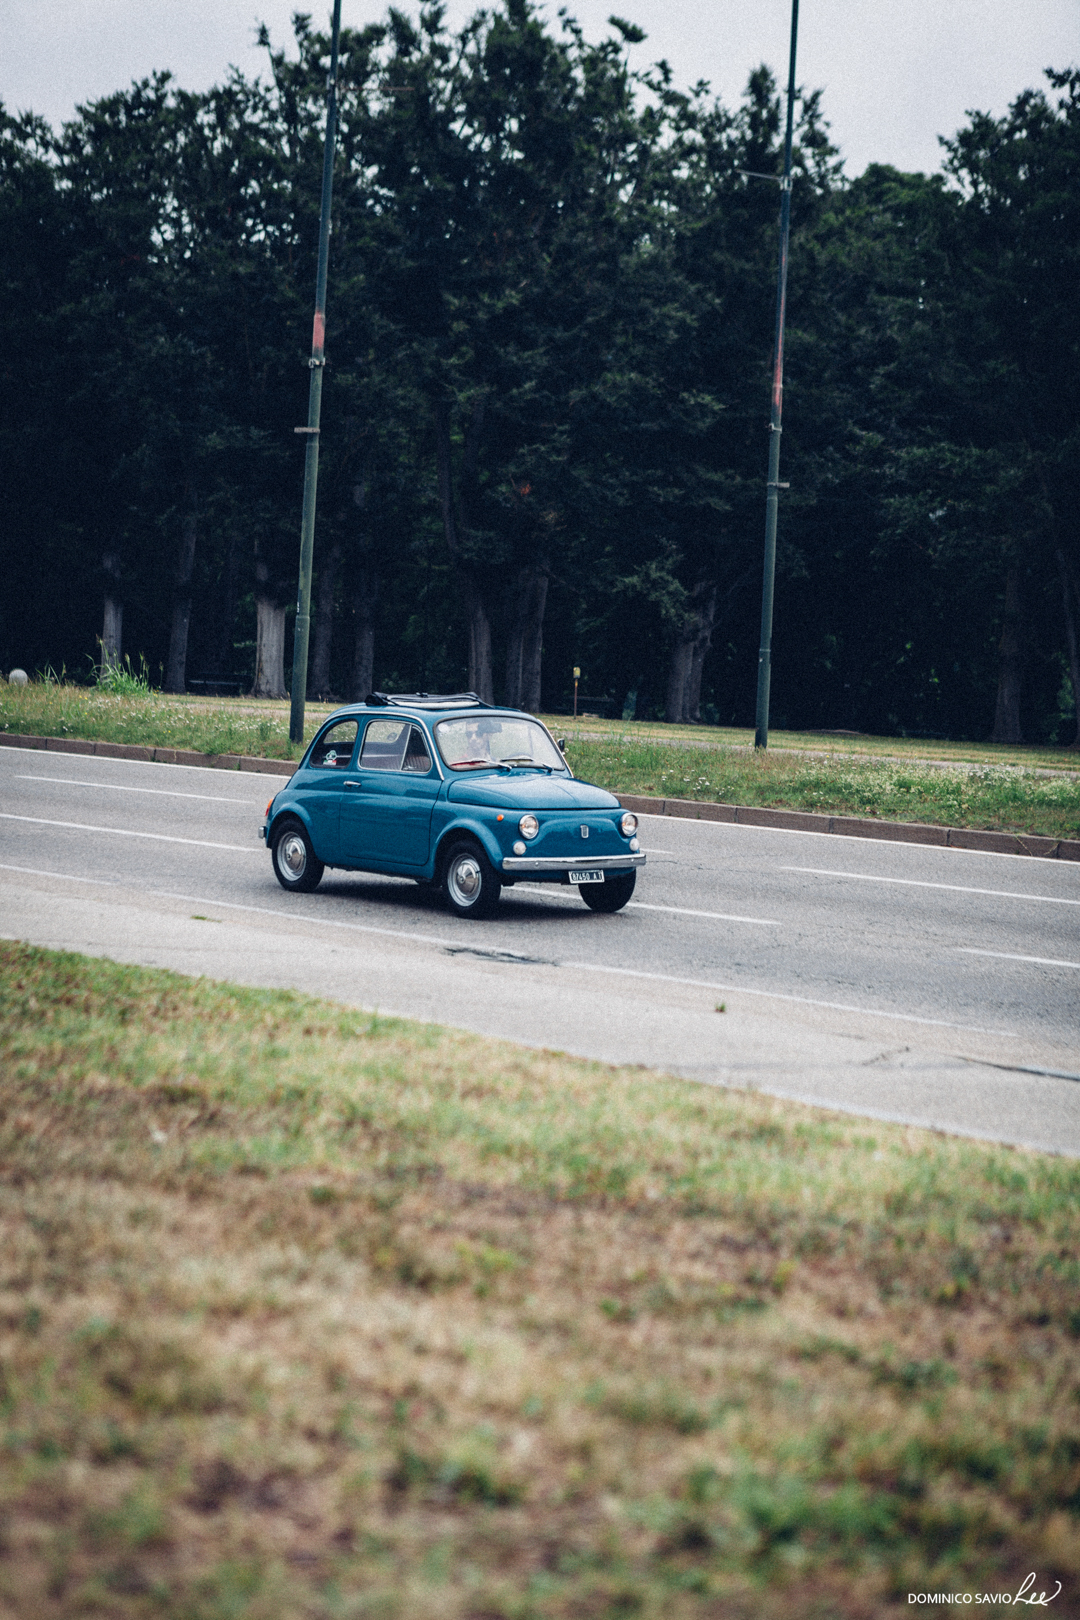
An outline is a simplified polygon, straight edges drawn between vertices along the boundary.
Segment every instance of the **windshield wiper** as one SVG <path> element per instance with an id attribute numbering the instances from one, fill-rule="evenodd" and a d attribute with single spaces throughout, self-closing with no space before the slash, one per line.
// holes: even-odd
<path id="1" fill-rule="evenodd" d="M 531 757 L 521 756 L 511 756 L 499 761 L 500 765 L 509 767 L 516 766 L 526 766 L 545 771 L 551 775 L 554 768 L 546 763 L 535 761 Z"/>

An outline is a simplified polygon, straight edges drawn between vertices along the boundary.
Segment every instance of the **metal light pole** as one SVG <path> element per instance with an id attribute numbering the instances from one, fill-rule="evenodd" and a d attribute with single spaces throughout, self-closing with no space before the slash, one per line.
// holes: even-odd
<path id="1" fill-rule="evenodd" d="M 772 628 L 778 504 L 779 480 L 779 467 L 783 389 L 783 355 L 792 173 L 793 113 L 794 109 L 798 0 L 792 0 L 790 47 L 784 163 L 781 185 L 780 237 L 777 290 L 766 509 L 765 549 L 757 691 L 755 748 L 766 749 L 768 744 Z"/>
<path id="2" fill-rule="evenodd" d="M 306 699 L 314 528 L 318 469 L 322 384 L 324 367 L 325 313 L 333 170 L 337 117 L 337 71 L 341 0 L 334 0 L 330 68 L 327 84 L 327 113 L 321 198 L 317 277 L 310 371 L 308 426 L 294 430 L 307 439 L 305 467 L 297 611 L 294 631 L 290 729 L 290 741 L 303 743 Z"/>

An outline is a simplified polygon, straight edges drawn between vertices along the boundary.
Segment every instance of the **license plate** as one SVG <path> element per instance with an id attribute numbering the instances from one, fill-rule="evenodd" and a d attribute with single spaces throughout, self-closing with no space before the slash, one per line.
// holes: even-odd
<path id="1" fill-rule="evenodd" d="M 571 870 L 568 875 L 570 884 L 575 885 L 590 883 L 601 883 L 605 881 L 605 876 L 603 870 L 591 869 Z"/>

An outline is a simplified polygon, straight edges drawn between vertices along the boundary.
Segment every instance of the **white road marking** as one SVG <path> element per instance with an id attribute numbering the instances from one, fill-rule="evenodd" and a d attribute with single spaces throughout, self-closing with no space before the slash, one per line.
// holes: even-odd
<path id="1" fill-rule="evenodd" d="M 779 921 L 729 914 L 716 913 L 673 906 L 667 906 L 651 903 L 630 901 L 623 910 L 644 909 L 652 911 L 716 920 L 721 920 L 765 926 L 783 926 Z M 528 889 L 530 893 L 537 894 L 555 889 L 555 893 L 549 893 L 546 898 L 577 901 L 577 897 L 560 892 L 562 886 L 541 883 L 531 884 L 516 883 L 515 888 Z"/>
<path id="2" fill-rule="evenodd" d="M 638 812 L 639 816 L 664 822 L 666 831 L 673 830 L 673 825 L 724 832 L 781 834 L 792 837 L 821 838 L 856 843 L 865 849 L 868 841 L 865 835 L 770 826 L 682 817 L 665 816 L 654 812 Z M 918 848 L 924 853 L 940 853 L 951 859 L 955 857 L 972 857 L 980 859 L 1014 861 L 1018 858 L 1019 851 L 1005 851 L 974 850 L 952 845 L 916 845 L 905 839 L 870 841 L 907 849 Z M 1040 860 L 1044 857 L 1026 857 Z"/>
<path id="3" fill-rule="evenodd" d="M 972 1033 L 988 1034 L 1008 1038 L 1020 1038 L 1017 1032 L 961 1024 L 893 1011 L 861 1007 L 744 986 L 703 981 L 603 964 L 575 961 L 561 961 L 550 964 L 558 968 L 617 975 L 726 993 L 770 998 L 800 1005 L 813 1006 L 871 1017 L 877 1017 Z M 289 910 L 240 903 L 170 891 L 148 891 L 157 897 L 276 917 L 309 924 L 322 924 L 346 930 L 422 943 L 459 953 L 464 949 L 462 940 L 370 925 L 351 923 L 328 917 L 317 917 Z M 111 881 L 101 886 L 120 887 Z M 504 959 L 514 953 L 499 952 Z M 63 878 L 66 874 L 42 874 Z M 523 966 L 532 960 L 522 957 Z"/>
<path id="4" fill-rule="evenodd" d="M 20 866 L 0 863 L 0 870 L 6 870 L 31 875 L 45 876 L 68 882 L 72 881 L 96 884 L 100 886 L 118 887 L 119 885 L 109 880 L 104 880 L 71 875 L 48 870 L 27 868 Z"/>
<path id="5" fill-rule="evenodd" d="M 108 789 L 116 791 L 129 791 L 164 796 L 182 797 L 236 805 L 246 809 L 250 804 L 258 801 L 238 800 L 232 797 L 138 787 L 119 784 L 91 782 L 77 779 L 71 779 L 25 774 L 20 774 L 15 779 L 55 783 L 100 789 Z"/>
<path id="6" fill-rule="evenodd" d="M 17 815 L 0 812 L 0 819 L 43 825 L 102 834 L 130 837 L 244 853 L 262 853 L 261 849 L 250 846 L 237 846 L 209 841 L 110 827 L 82 824 Z"/>
<path id="7" fill-rule="evenodd" d="M 701 981 L 614 966 L 574 961 L 563 961 L 559 966 L 580 971 L 611 973 L 642 979 L 676 984 L 727 993 L 765 997 L 808 1006 L 813 1006 L 873 1017 L 880 1017 L 931 1026 L 1012 1038 L 1020 1038 L 1017 1032 L 979 1026 L 973 1026 L 881 1009 L 868 1008 L 737 985 Z"/>
<path id="8" fill-rule="evenodd" d="M 644 909 L 657 912 L 667 912 L 686 916 L 766 926 L 783 926 L 779 921 L 729 914 L 724 914 L 686 908 L 631 901 L 625 909 Z"/>
<path id="9" fill-rule="evenodd" d="M 958 952 L 984 957 L 1043 965 L 1049 965 L 1080 970 L 1080 962 L 1043 958 L 1035 956 L 992 951 L 983 949 L 973 948 L 955 947 Z"/>
<path id="10" fill-rule="evenodd" d="M 816 875 L 906 886 L 914 886 L 973 894 L 1038 902 L 1080 906 L 1080 899 L 1075 899 L 1043 896 L 1009 891 L 999 891 L 962 885 L 848 872 L 829 869 L 807 868 L 799 866 L 783 866 L 778 870 Z"/>

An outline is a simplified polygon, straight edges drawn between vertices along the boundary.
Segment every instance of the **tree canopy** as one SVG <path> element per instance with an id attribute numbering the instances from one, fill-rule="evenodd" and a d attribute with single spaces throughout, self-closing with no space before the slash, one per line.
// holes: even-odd
<path id="1" fill-rule="evenodd" d="M 664 63 L 641 69 L 642 31 L 616 17 L 596 44 L 565 14 L 551 25 L 529 0 L 506 0 L 451 30 L 437 4 L 342 34 L 311 682 L 320 695 L 363 696 L 370 686 L 460 689 L 533 708 L 565 706 L 578 664 L 589 706 L 609 713 L 750 724 L 753 713 L 778 204 L 780 98 L 768 67 L 754 71 L 736 108 L 675 84 Z M 297 563 L 306 387 L 329 40 L 300 14 L 291 52 L 264 35 L 266 74 L 190 94 L 163 73 L 87 105 L 61 130 L 0 110 L 0 276 L 3 282 L 0 417 L 0 664 L 81 672 L 128 651 L 173 690 L 198 681 L 284 689 Z M 782 502 L 773 669 L 773 724 L 1070 742 L 1078 736 L 1080 535 L 1068 476 L 1078 453 L 1080 72 L 1022 91 L 1002 119 L 979 113 L 943 143 L 943 170 L 932 177 L 875 166 L 849 181 L 831 144 L 820 93 L 800 91 L 796 137 Z"/>

